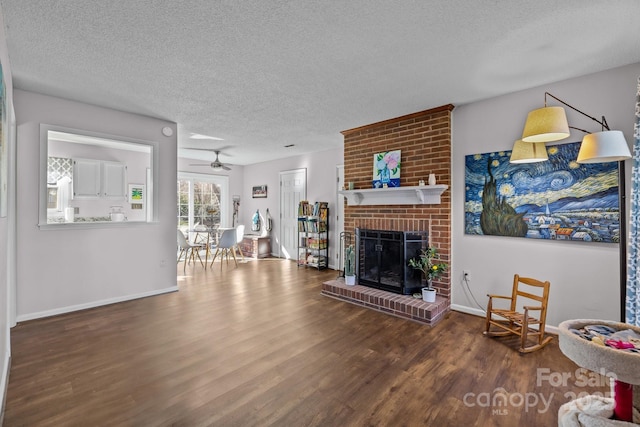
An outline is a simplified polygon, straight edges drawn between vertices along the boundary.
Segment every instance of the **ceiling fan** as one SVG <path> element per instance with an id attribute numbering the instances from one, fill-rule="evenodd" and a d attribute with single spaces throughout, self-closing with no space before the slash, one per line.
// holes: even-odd
<path id="1" fill-rule="evenodd" d="M 213 151 L 216 155 L 216 157 L 214 161 L 209 164 L 211 165 L 209 165 L 213 170 L 218 171 L 223 170 L 230 171 L 231 169 L 229 166 L 221 162 L 219 159 L 220 150 L 201 148 L 188 148 L 194 150 Z M 205 164 L 191 164 L 191 166 L 205 166 Z"/>

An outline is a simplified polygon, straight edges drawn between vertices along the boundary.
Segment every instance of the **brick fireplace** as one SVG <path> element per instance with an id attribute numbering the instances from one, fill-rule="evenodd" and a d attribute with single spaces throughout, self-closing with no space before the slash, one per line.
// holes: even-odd
<path id="1" fill-rule="evenodd" d="M 437 184 L 451 185 L 451 113 L 454 105 L 446 105 L 436 108 L 344 131 L 344 182 L 353 182 L 356 189 L 372 189 L 372 173 L 373 157 L 375 153 L 397 150 L 401 150 L 401 170 L 400 183 L 401 187 L 418 185 L 420 179 L 427 181 L 429 173 L 436 174 Z M 441 204 L 371 205 L 345 205 L 345 231 L 355 234 L 356 228 L 398 231 L 413 231 L 422 230 L 428 232 L 430 245 L 436 246 L 443 261 L 450 265 L 451 205 L 450 188 L 441 195 Z M 438 291 L 438 300 L 440 305 L 444 304 L 447 311 L 450 305 L 451 285 L 449 272 L 433 283 Z M 424 323 L 432 324 L 431 319 L 423 319 Z M 442 307 L 438 307 L 437 313 L 442 313 Z"/>

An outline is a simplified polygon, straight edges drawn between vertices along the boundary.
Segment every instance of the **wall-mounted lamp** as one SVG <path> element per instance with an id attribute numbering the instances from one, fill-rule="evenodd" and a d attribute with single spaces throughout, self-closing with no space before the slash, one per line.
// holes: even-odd
<path id="1" fill-rule="evenodd" d="M 563 107 L 546 107 L 546 97 L 547 93 L 545 91 L 545 107 L 531 111 L 528 115 L 521 139 L 525 142 L 550 142 L 564 139 L 570 136 L 570 132 L 565 111 Z"/>
<path id="2" fill-rule="evenodd" d="M 541 144 L 544 149 L 544 143 L 561 140 L 570 136 L 570 129 L 575 129 L 586 133 L 582 141 L 577 159 L 577 163 L 601 163 L 615 161 L 619 162 L 618 168 L 619 210 L 619 217 L 620 235 L 619 239 L 620 269 L 620 314 L 621 322 L 625 322 L 627 269 L 626 271 L 627 253 L 625 167 L 624 160 L 632 158 L 629 148 L 622 132 L 610 129 L 604 116 L 599 120 L 587 114 L 549 93 L 545 91 L 545 107 L 531 111 L 528 115 L 523 131 L 522 140 L 518 140 L 514 145 L 511 163 L 527 163 L 545 160 L 538 155 L 539 150 L 534 150 L 534 145 Z M 547 107 L 547 96 L 552 98 L 575 111 L 593 120 L 601 126 L 602 131 L 593 133 L 568 125 L 564 107 Z M 522 153 L 517 155 L 514 162 L 513 157 L 515 152 Z"/>
<path id="3" fill-rule="evenodd" d="M 581 163 L 595 163 L 626 160 L 632 157 L 624 136 L 621 131 L 611 131 L 603 115 L 600 121 L 545 91 L 545 107 L 531 111 L 528 115 L 522 135 L 522 141 L 530 143 L 550 142 L 564 139 L 570 136 L 570 129 L 579 130 L 587 134 L 583 139 L 577 161 Z M 602 128 L 601 132 L 591 133 L 583 129 L 568 125 L 565 111 L 563 107 L 547 107 L 547 95 L 564 105 L 598 123 Z"/>
<path id="4" fill-rule="evenodd" d="M 622 132 L 615 130 L 609 130 L 605 131 L 592 133 L 585 135 L 581 144 L 577 160 L 578 163 L 601 163 L 615 161 L 622 161 L 631 158 L 631 154 L 626 141 Z"/>
<path id="5" fill-rule="evenodd" d="M 546 161 L 548 160 L 548 154 L 544 142 L 526 142 L 518 139 L 514 144 L 509 162 L 518 164 L 525 163 L 532 163 Z"/>

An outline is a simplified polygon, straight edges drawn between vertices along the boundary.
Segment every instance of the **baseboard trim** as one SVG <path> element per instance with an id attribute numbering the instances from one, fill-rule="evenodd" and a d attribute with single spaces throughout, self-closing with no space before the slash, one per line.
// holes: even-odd
<path id="1" fill-rule="evenodd" d="M 479 309 L 474 308 L 456 304 L 451 304 L 451 307 L 450 305 L 451 310 L 457 311 L 481 317 L 485 317 L 486 316 L 485 312 Z"/>
<path id="2" fill-rule="evenodd" d="M 2 390 L 0 413 L 0 426 L 3 425 L 5 412 L 6 398 L 8 387 L 8 382 L 10 370 L 11 362 L 11 355 L 10 351 L 6 351 L 4 357 L 2 370 L 2 374 L 0 380 L 0 390 Z"/>
<path id="3" fill-rule="evenodd" d="M 116 303 L 138 299 L 178 291 L 178 286 L 172 286 L 172 287 L 131 295 L 100 300 L 87 303 L 64 307 L 55 309 L 21 315 L 17 316 L 16 321 L 20 322 L 58 315 L 76 311 L 83 310 Z"/>
<path id="4" fill-rule="evenodd" d="M 482 310 L 456 304 L 451 304 L 451 310 L 473 315 L 480 317 L 486 317 L 486 314 Z M 559 331 L 558 327 L 546 324 L 545 327 L 545 333 L 553 334 L 554 335 L 558 335 Z"/>

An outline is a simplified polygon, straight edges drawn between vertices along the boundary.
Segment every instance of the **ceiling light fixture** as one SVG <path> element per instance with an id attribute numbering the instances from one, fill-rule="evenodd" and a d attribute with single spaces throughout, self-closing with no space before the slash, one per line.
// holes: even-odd
<path id="1" fill-rule="evenodd" d="M 522 136 L 522 141 L 534 144 L 561 140 L 570 136 L 570 129 L 580 130 L 586 134 L 582 141 L 577 159 L 577 163 L 600 163 L 618 161 L 619 224 L 619 260 L 620 314 L 621 322 L 625 322 L 627 268 L 626 270 L 627 252 L 625 166 L 624 160 L 632 157 L 627 143 L 622 132 L 610 129 L 604 116 L 599 120 L 591 116 L 549 93 L 545 91 L 545 107 L 530 112 L 527 117 Z M 563 107 L 547 107 L 547 95 L 565 106 L 598 123 L 603 131 L 593 133 L 569 125 Z M 527 157 L 523 157 L 519 162 L 535 161 L 532 154 Z"/>

